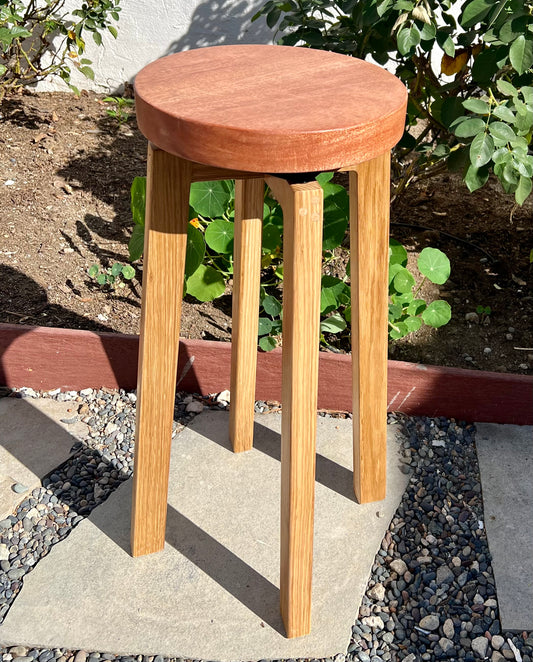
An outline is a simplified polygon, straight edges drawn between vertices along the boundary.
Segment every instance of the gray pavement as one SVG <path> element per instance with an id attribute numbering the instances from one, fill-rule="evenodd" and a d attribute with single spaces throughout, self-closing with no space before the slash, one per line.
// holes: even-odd
<path id="1" fill-rule="evenodd" d="M 395 427 L 389 428 L 388 495 L 384 502 L 359 506 L 353 499 L 351 483 L 351 420 L 318 418 L 313 628 L 311 636 L 287 641 L 279 615 L 279 414 L 257 415 L 254 451 L 233 455 L 227 441 L 227 412 L 205 412 L 173 440 L 166 547 L 162 553 L 133 560 L 129 553 L 131 480 L 118 489 L 27 575 L 21 592 L 0 629 L 0 643 L 106 651 L 125 654 L 138 653 L 220 660 L 327 657 L 345 650 L 378 547 L 409 479 L 399 469 Z M 485 510 L 484 520 L 493 562 L 503 630 L 533 630 L 533 530 L 530 525 L 533 500 L 533 427 L 477 423 L 477 443 Z M 73 443 L 87 431 L 82 424 L 64 422 L 72 418 L 72 404 L 40 399 L 0 399 L 0 513 L 8 514 L 48 472 L 66 459 Z M 19 495 L 12 491 L 15 483 L 26 485 L 27 491 Z"/>
<path id="2" fill-rule="evenodd" d="M 79 438 L 83 438 L 88 432 L 88 426 L 79 421 L 73 408 L 73 403 L 61 402 L 51 399 L 28 399 L 0 398 L 0 521 L 11 514 L 20 502 L 24 500 L 33 489 L 41 485 L 41 478 L 68 459 L 71 447 Z M 77 419 L 71 423 L 62 422 Z"/>
<path id="3" fill-rule="evenodd" d="M 280 414 L 257 415 L 254 450 L 243 454 L 232 454 L 227 439 L 228 417 L 227 412 L 205 412 L 173 440 L 166 546 L 162 553 L 134 559 L 129 554 L 131 480 L 122 486 L 60 544 L 25 578 L 23 589 L 5 619 L 0 636 L 4 644 L 24 643 L 39 646 L 129 653 L 133 652 L 218 660 L 319 657 L 345 652 L 374 558 L 409 478 L 399 469 L 395 426 L 389 429 L 388 496 L 383 502 L 358 506 L 353 497 L 351 473 L 351 421 L 318 418 L 313 613 L 312 635 L 298 639 L 286 640 L 279 614 L 279 538 Z"/>
<path id="4" fill-rule="evenodd" d="M 533 631 L 533 528 L 532 523 L 533 501 L 533 426 L 501 425 L 486 423 L 477 423 L 476 444 L 480 468 L 487 535 L 495 579 L 502 626 L 503 630 Z"/>

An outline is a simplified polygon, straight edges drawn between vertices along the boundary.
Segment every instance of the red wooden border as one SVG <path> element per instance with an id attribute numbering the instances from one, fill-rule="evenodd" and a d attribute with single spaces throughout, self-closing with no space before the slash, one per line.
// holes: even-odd
<path id="1" fill-rule="evenodd" d="M 136 388 L 138 340 L 136 336 L 75 330 L 0 324 L 0 384 L 12 387 L 28 386 L 35 389 L 46 390 L 59 387 L 63 390 L 78 390 L 85 387 Z M 388 410 L 417 415 L 454 417 L 463 420 L 533 425 L 533 377 L 421 365 L 406 362 L 388 361 Z M 179 387 L 183 390 L 205 394 L 218 392 L 229 387 L 230 343 L 183 339 L 180 345 L 178 376 Z M 319 376 L 319 408 L 351 411 L 351 360 L 349 356 L 321 352 Z M 281 396 L 281 351 L 275 350 L 269 353 L 259 353 L 256 398 L 266 400 L 279 400 Z"/>

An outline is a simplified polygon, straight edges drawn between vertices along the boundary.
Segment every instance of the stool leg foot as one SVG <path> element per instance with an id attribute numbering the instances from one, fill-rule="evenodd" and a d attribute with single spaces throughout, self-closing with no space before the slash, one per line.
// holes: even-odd
<path id="1" fill-rule="evenodd" d="M 323 196 L 321 186 L 316 182 L 289 186 L 285 180 L 268 178 L 267 182 L 283 207 L 284 219 L 283 358 L 281 478 L 281 559 L 280 590 L 281 612 L 288 638 L 309 634 L 311 627 L 311 600 L 314 516 L 314 495 L 319 342 Z"/>
<path id="2" fill-rule="evenodd" d="M 387 331 L 389 206 L 390 202 L 390 156 L 388 152 L 372 160 L 358 165 L 350 174 L 350 207 L 352 331 L 353 401 L 354 489 L 357 500 L 362 503 L 384 499 L 386 494 Z"/>
<path id="3" fill-rule="evenodd" d="M 263 178 L 245 180 L 237 180 L 235 186 L 235 215 L 234 258 L 232 312 L 232 332 L 230 426 L 230 438 L 235 452 L 250 450 L 253 445 L 254 412 L 257 354 L 258 320 L 260 280 L 264 182 Z"/>
<path id="4" fill-rule="evenodd" d="M 171 441 L 179 341 L 179 319 L 182 300 L 189 206 L 190 164 L 169 154 L 149 147 L 148 159 L 147 195 L 139 366 L 132 515 L 131 544 L 133 557 L 159 551 L 164 548 Z"/>

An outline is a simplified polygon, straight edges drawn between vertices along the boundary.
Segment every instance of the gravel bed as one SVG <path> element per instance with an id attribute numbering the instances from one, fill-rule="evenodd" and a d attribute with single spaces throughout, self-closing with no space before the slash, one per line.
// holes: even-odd
<path id="1" fill-rule="evenodd" d="M 383 540 L 373 566 L 361 608 L 353 626 L 349 649 L 332 658 L 332 662 L 414 662 L 438 660 L 477 660 L 533 662 L 533 633 L 501 633 L 494 580 L 483 520 L 482 494 L 475 445 L 475 426 L 443 418 L 434 419 L 389 415 L 389 423 L 399 425 L 403 433 L 403 470 L 411 476 L 408 488 Z M 0 625 L 21 588 L 25 574 L 99 504 L 132 474 L 135 394 L 105 389 L 63 393 L 56 391 L 37 393 L 28 388 L 14 392 L 2 391 L 10 397 L 46 397 L 73 403 L 77 412 L 72 421 L 80 419 L 90 427 L 88 436 L 74 445 L 70 459 L 46 477 L 41 488 L 35 489 L 11 516 L 0 522 Z M 92 662 L 116 660 L 122 662 L 165 662 L 168 658 L 141 655 L 119 656 L 109 653 L 52 649 L 31 649 L 23 645 L 0 649 L 2 662 Z M 174 433 L 178 432 L 205 408 L 226 409 L 229 399 L 228 391 L 208 398 L 182 393 L 176 395 Z M 277 409 L 276 403 L 257 402 L 257 412 Z"/>

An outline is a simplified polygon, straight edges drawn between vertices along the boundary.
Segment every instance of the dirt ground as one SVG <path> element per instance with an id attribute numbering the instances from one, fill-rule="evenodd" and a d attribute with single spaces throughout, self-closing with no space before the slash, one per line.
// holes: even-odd
<path id="1" fill-rule="evenodd" d="M 125 288 L 114 291 L 96 284 L 87 274 L 91 264 L 107 265 L 128 260 L 127 242 L 132 228 L 128 193 L 133 178 L 146 172 L 146 142 L 138 131 L 133 117 L 121 126 L 106 114 L 106 104 L 94 93 L 85 93 L 78 99 L 68 93 L 27 94 L 4 103 L 0 110 L 0 322 L 131 333 L 139 331 L 141 269 Z M 409 188 L 391 211 L 391 235 L 405 245 L 414 264 L 417 252 L 427 245 L 442 249 L 451 260 L 452 276 L 444 286 L 428 289 L 427 294 L 447 299 L 452 307 L 452 322 L 438 330 L 424 329 L 390 346 L 391 358 L 430 364 L 527 374 L 533 374 L 533 266 L 528 262 L 533 243 L 533 211 L 531 199 L 510 218 L 513 202 L 494 181 L 472 196 L 456 176 L 444 175 Z M 227 295 L 211 303 L 201 304 L 185 299 L 180 332 L 183 337 L 229 340 L 231 331 L 231 298 Z M 491 307 L 490 315 L 467 321 L 479 305 Z M 346 338 L 338 345 L 341 352 L 347 348 Z"/>

